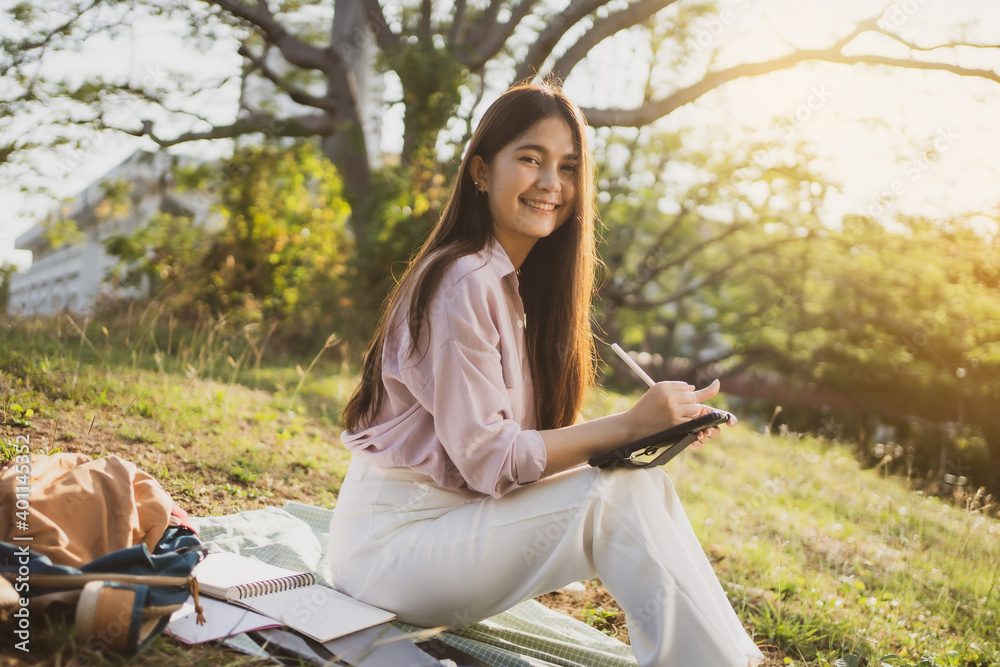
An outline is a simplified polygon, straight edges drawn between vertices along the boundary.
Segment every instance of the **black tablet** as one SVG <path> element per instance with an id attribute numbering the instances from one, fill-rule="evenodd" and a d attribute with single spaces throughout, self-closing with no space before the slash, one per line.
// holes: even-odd
<path id="1" fill-rule="evenodd" d="M 714 411 L 699 417 L 593 457 L 588 461 L 591 466 L 604 468 L 661 466 L 668 462 L 698 438 L 697 434 L 705 429 L 725 423 L 733 417 L 730 413 L 723 411 Z"/>

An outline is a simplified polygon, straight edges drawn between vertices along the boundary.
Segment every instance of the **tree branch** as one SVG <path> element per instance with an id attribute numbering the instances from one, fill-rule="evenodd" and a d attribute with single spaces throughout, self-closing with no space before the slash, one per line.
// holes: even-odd
<path id="1" fill-rule="evenodd" d="M 511 18 L 503 24 L 496 23 L 495 19 L 501 3 L 497 2 L 492 3 L 484 15 L 477 24 L 477 29 L 472 31 L 473 36 L 470 41 L 473 48 L 468 51 L 469 55 L 463 58 L 463 63 L 473 71 L 477 71 L 483 68 L 487 62 L 498 54 L 505 46 L 516 28 L 527 15 L 531 13 L 538 0 L 522 0 L 511 11 Z"/>
<path id="2" fill-rule="evenodd" d="M 708 239 L 705 239 L 664 263 L 655 266 L 653 261 L 657 253 L 661 249 L 669 234 L 679 222 L 684 212 L 682 210 L 651 245 L 639 267 L 646 268 L 646 278 L 635 281 L 631 286 L 618 291 L 622 297 L 641 293 L 647 284 L 652 282 L 664 271 L 675 266 L 682 266 L 706 247 L 716 243 L 750 226 L 749 222 L 731 224 L 722 232 Z M 678 299 L 687 296 L 692 290 L 679 293 Z M 736 264 L 734 262 L 727 266 L 727 270 Z M 699 288 L 707 282 L 698 284 Z"/>
<path id="3" fill-rule="evenodd" d="M 491 0 L 489 5 L 468 31 L 469 38 L 468 43 L 475 45 L 482 45 L 493 30 L 498 26 L 497 19 L 503 0 Z"/>
<path id="4" fill-rule="evenodd" d="M 398 54 L 402 47 L 400 36 L 390 29 L 378 0 L 362 0 L 365 11 L 369 21 L 368 25 L 373 28 L 377 44 L 382 52 L 390 57 Z"/>
<path id="5" fill-rule="evenodd" d="M 336 113 L 337 107 L 330 99 L 317 97 L 293 86 L 283 79 L 267 65 L 266 60 L 253 54 L 245 44 L 238 47 L 238 54 L 246 58 L 269 80 L 276 86 L 282 90 L 295 102 L 304 106 L 308 106 Z"/>
<path id="6" fill-rule="evenodd" d="M 914 51 L 928 52 L 940 49 L 947 48 L 966 47 L 980 49 L 993 49 L 1000 48 L 1000 45 L 978 44 L 970 44 L 966 42 L 948 42 L 927 47 L 921 46 L 904 39 L 899 35 L 890 31 L 882 29 L 878 25 L 878 21 L 866 22 L 866 26 L 870 31 L 889 38 Z"/>
<path id="7" fill-rule="evenodd" d="M 418 26 L 418 37 L 423 40 L 431 40 L 431 13 L 432 11 L 431 0 L 421 0 L 421 9 L 420 18 Z"/>
<path id="8" fill-rule="evenodd" d="M 484 77 L 481 73 L 478 77 L 478 88 L 475 95 L 475 99 L 470 108 L 469 115 L 463 119 L 465 126 L 465 131 L 461 140 L 455 145 L 460 146 L 467 146 L 471 139 L 474 132 L 473 119 L 475 111 L 479 106 L 483 99 L 486 91 L 486 86 Z"/>
<path id="9" fill-rule="evenodd" d="M 305 115 L 286 119 L 279 119 L 269 116 L 255 114 L 238 119 L 230 125 L 213 127 L 209 130 L 198 132 L 185 132 L 171 139 L 159 138 L 153 131 L 153 122 L 144 120 L 140 130 L 132 130 L 109 126 L 104 126 L 137 137 L 147 136 L 159 146 L 166 147 L 188 142 L 202 140 L 233 138 L 252 133 L 262 133 L 273 136 L 288 137 L 297 137 L 326 136 L 334 134 L 336 130 L 334 119 L 328 114 Z"/>
<path id="10" fill-rule="evenodd" d="M 752 226 L 753 222 L 749 221 L 735 222 L 726 226 L 723 231 L 709 238 L 699 241 L 678 256 L 674 256 L 668 261 L 655 267 L 651 273 L 650 280 L 657 275 L 673 267 L 685 264 L 692 257 L 696 255 L 709 246 L 716 244 L 729 237 Z M 652 259 L 655 255 L 656 248 L 651 248 L 646 257 Z M 665 240 L 666 236 L 660 237 Z"/>
<path id="11" fill-rule="evenodd" d="M 634 109 L 606 109 L 588 108 L 583 110 L 589 124 L 594 127 L 610 126 L 625 127 L 641 127 L 649 124 L 724 84 L 740 78 L 757 76 L 788 68 L 805 61 L 820 61 L 850 65 L 858 64 L 879 65 L 902 68 L 950 72 L 962 76 L 978 77 L 1000 83 L 1000 75 L 993 71 L 965 68 L 949 64 L 899 59 L 873 55 L 846 56 L 836 51 L 828 50 L 805 50 L 772 60 L 739 65 L 725 70 L 708 74 L 699 82 L 659 100 L 652 101 Z"/>
<path id="12" fill-rule="evenodd" d="M 574 44 L 560 56 L 548 72 L 564 80 L 576 65 L 599 43 L 620 31 L 634 26 L 646 20 L 677 0 L 642 0 L 625 9 L 614 13 L 602 19 L 596 20 L 591 28 Z"/>
<path id="13" fill-rule="evenodd" d="M 198 120 L 207 124 L 212 124 L 208 119 L 197 113 L 179 108 L 173 108 L 166 103 L 162 97 L 150 92 L 144 88 L 138 88 L 134 87 L 129 84 L 125 84 L 117 87 L 117 92 L 123 92 L 150 103 L 155 104 L 171 115 L 186 115 Z M 220 83 L 218 87 L 221 87 L 230 77 L 225 77 Z M 196 94 L 204 89 L 195 89 L 188 94 Z M 81 125 L 86 125 L 90 121 L 83 121 L 75 123 Z M 103 118 L 103 107 L 99 118 Z"/>
<path id="14" fill-rule="evenodd" d="M 904 46 L 910 50 L 920 52 L 929 52 L 941 49 L 955 48 L 961 46 L 965 46 L 971 48 L 999 48 L 994 45 L 978 45 L 959 42 L 952 42 L 940 44 L 928 47 L 922 47 L 914 43 L 904 39 L 899 35 L 889 32 L 881 30 L 874 30 L 875 33 L 886 37 Z"/>
<path id="15" fill-rule="evenodd" d="M 782 245 L 805 240 L 810 237 L 791 237 L 777 240 L 773 242 L 761 245 L 731 258 L 729 262 L 714 270 L 705 277 L 678 289 L 666 297 L 659 299 L 623 299 L 622 305 L 627 307 L 640 309 L 647 308 L 653 308 L 676 302 L 707 286 L 716 284 L 728 275 L 735 266 L 754 256 Z"/>
<path id="16" fill-rule="evenodd" d="M 33 41 L 29 40 L 18 43 L 13 40 L 5 39 L 0 40 L 3 50 L 10 56 L 11 60 L 0 68 L 0 76 L 5 76 L 11 69 L 20 65 L 29 60 L 24 57 L 24 52 L 39 49 L 46 49 L 55 37 L 68 34 L 73 26 L 83 15 L 103 2 L 103 0 L 93 0 L 90 5 L 82 8 L 61 25 L 55 28 Z M 38 57 L 31 60 L 39 60 Z"/>
<path id="17" fill-rule="evenodd" d="M 278 22 L 270 11 L 265 0 L 257 0 L 256 9 L 237 0 L 204 0 L 260 29 L 267 40 L 276 46 L 288 62 L 299 67 L 327 72 L 340 63 L 340 57 L 334 49 L 317 47 L 307 43 L 290 33 Z"/>
<path id="18" fill-rule="evenodd" d="M 596 108 L 584 108 L 584 113 L 590 126 L 641 127 L 647 125 L 726 83 L 741 78 L 758 76 L 789 68 L 803 62 L 818 61 L 850 65 L 861 64 L 936 71 L 944 71 L 963 76 L 982 78 L 1000 83 L 1000 76 L 995 71 L 960 67 L 946 63 L 911 60 L 872 55 L 844 55 L 842 50 L 860 34 L 867 32 L 886 35 L 883 31 L 878 29 L 876 20 L 870 19 L 858 23 L 852 32 L 826 49 L 799 50 L 781 57 L 756 63 L 745 63 L 720 71 L 707 73 L 699 82 L 658 100 L 651 100 L 634 109 Z"/>
<path id="19" fill-rule="evenodd" d="M 556 16 L 550 18 L 549 24 L 540 34 L 516 69 L 514 80 L 520 81 L 539 73 L 544 62 L 561 39 L 571 28 L 588 15 L 609 2 L 609 0 L 573 0 L 568 7 Z"/>
<path id="20" fill-rule="evenodd" d="M 448 44 L 454 44 L 459 42 L 461 37 L 465 31 L 465 15 L 467 7 L 467 0 L 457 0 L 454 7 L 453 18 L 447 34 L 446 39 Z"/>

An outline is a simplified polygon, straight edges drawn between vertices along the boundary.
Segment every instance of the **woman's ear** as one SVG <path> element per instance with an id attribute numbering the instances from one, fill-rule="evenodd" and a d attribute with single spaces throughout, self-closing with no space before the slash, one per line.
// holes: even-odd
<path id="1" fill-rule="evenodd" d="M 484 190 L 488 182 L 488 166 L 485 162 L 479 155 L 474 155 L 470 162 L 470 174 L 474 183 L 478 190 Z"/>

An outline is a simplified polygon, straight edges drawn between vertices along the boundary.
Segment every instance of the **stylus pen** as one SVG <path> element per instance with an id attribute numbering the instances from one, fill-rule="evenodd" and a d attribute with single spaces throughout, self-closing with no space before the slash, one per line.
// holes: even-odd
<path id="1" fill-rule="evenodd" d="M 645 382 L 651 388 L 655 383 L 653 379 L 620 347 L 617 343 L 611 345 L 612 350 Z"/>

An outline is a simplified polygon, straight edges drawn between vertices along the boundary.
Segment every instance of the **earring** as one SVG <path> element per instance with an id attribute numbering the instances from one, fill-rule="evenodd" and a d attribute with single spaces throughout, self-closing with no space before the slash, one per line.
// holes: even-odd
<path id="1" fill-rule="evenodd" d="M 480 183 L 478 181 L 474 181 L 475 191 L 475 197 L 479 198 L 482 193 L 482 191 L 480 187 Z"/>

